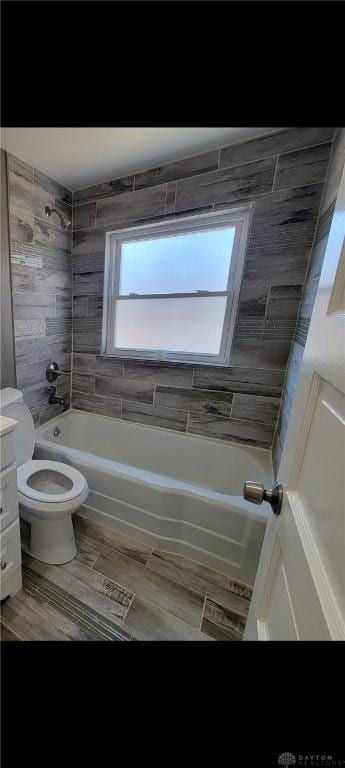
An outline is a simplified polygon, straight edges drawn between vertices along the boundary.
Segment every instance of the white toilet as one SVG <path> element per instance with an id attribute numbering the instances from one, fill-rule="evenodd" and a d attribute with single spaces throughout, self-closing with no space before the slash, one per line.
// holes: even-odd
<path id="1" fill-rule="evenodd" d="M 22 549 L 35 558 L 48 564 L 63 564 L 73 559 L 77 553 L 72 523 L 71 514 L 77 511 L 87 498 L 89 489 L 86 479 L 80 472 L 64 463 L 46 460 L 33 460 L 34 442 L 34 424 L 30 411 L 23 402 L 23 395 L 18 389 L 6 388 L 0 391 L 0 414 L 18 421 L 15 431 L 15 452 L 17 468 L 17 482 L 20 519 L 27 523 L 23 527 L 26 534 L 22 538 Z"/>

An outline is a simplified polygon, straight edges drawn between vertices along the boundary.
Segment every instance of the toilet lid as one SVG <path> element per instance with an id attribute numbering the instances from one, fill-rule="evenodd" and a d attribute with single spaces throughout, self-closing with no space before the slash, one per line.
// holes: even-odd
<path id="1" fill-rule="evenodd" d="M 61 462 L 44 460 L 30 460 L 17 469 L 17 483 L 18 491 L 25 496 L 42 502 L 59 503 L 77 498 L 85 490 L 86 480 L 80 472 L 72 467 Z M 44 470 L 54 473 L 58 473 L 69 479 L 72 483 L 72 487 L 61 493 L 46 493 L 43 491 L 35 489 L 28 484 L 33 475 Z"/>
<path id="2" fill-rule="evenodd" d="M 23 402 L 14 403 L 7 405 L 3 412 L 7 417 L 15 419 L 17 421 L 17 425 L 14 431 L 15 443 L 15 454 L 17 467 L 19 467 L 30 459 L 31 459 L 34 451 L 35 436 L 33 419 L 30 411 Z"/>

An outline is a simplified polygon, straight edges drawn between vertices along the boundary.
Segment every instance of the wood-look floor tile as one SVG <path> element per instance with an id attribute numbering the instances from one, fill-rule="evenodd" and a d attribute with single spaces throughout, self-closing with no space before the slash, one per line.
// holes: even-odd
<path id="1" fill-rule="evenodd" d="M 85 535 L 89 538 L 106 545 L 123 554 L 141 563 L 146 563 L 148 558 L 152 551 L 152 547 L 146 544 L 100 524 L 88 518 L 84 515 L 79 513 L 73 516 L 73 523 L 75 531 Z"/>
<path id="2" fill-rule="evenodd" d="M 186 556 L 165 551 L 158 549 L 153 549 L 152 554 L 158 556 L 160 559 L 172 564 L 190 574 L 198 576 L 206 581 L 219 587 L 223 590 L 229 591 L 246 600 L 251 600 L 252 590 L 249 586 L 227 575 L 217 571 Z"/>
<path id="3" fill-rule="evenodd" d="M 39 575 L 81 602 L 85 606 L 110 621 L 121 625 L 126 613 L 133 595 L 126 587 L 118 585 L 109 577 L 104 578 L 97 572 L 92 570 L 75 559 L 62 566 L 47 565 L 31 558 L 28 569 Z"/>
<path id="4" fill-rule="evenodd" d="M 183 556 L 158 550 L 90 520 L 83 513 L 73 516 L 78 552 L 75 559 L 63 565 L 53 566 L 42 563 L 23 553 L 23 589 L 2 605 L 1 640 L 154 640 L 241 640 L 251 597 L 251 588 Z"/>
<path id="5" fill-rule="evenodd" d="M 204 608 L 203 619 L 201 625 L 201 630 L 207 634 L 209 634 L 216 639 L 223 640 L 242 640 L 243 634 L 245 627 L 246 619 L 234 611 L 225 608 L 210 599 L 206 599 Z"/>
<path id="6" fill-rule="evenodd" d="M 185 587 L 147 568 L 143 565 L 114 551 L 111 558 L 101 555 L 96 562 L 93 569 L 121 584 L 125 585 L 137 595 L 142 598 L 169 612 L 193 626 L 199 627 L 201 618 L 203 603 L 203 598 Z"/>
<path id="7" fill-rule="evenodd" d="M 104 617 L 92 608 L 81 601 L 77 598 L 43 577 L 24 567 L 23 572 L 23 579 L 24 589 L 37 601 L 42 601 L 49 606 L 53 606 L 64 619 L 63 629 L 67 620 L 68 632 L 73 640 L 96 640 L 117 641 L 130 639 L 129 635 L 121 630 L 115 622 Z"/>
<path id="8" fill-rule="evenodd" d="M 1 621 L 0 624 L 0 641 L 21 641 L 22 638 L 21 638 L 12 631 Z"/>
<path id="9" fill-rule="evenodd" d="M 76 558 L 77 560 L 90 568 L 94 565 L 100 553 L 100 547 L 101 545 L 86 536 L 84 536 L 76 531 L 75 535 L 75 539 L 77 548 L 77 553 Z"/>
<path id="10" fill-rule="evenodd" d="M 230 630 L 219 626 L 220 625 L 215 624 L 207 619 L 203 619 L 201 627 L 203 632 L 204 633 L 214 640 L 219 641 L 241 641 L 243 636 L 238 633 L 234 632 Z"/>
<path id="11" fill-rule="evenodd" d="M 67 630 L 71 630 L 71 625 L 66 622 L 65 617 L 53 608 L 48 602 L 34 597 L 24 589 L 21 589 L 15 596 L 5 603 L 2 609 L 2 617 L 7 626 L 11 631 L 20 636 L 22 640 L 32 640 L 55 641 L 72 639 Z"/>
<path id="12" fill-rule="evenodd" d="M 166 611 L 147 601 L 135 596 L 124 623 L 124 628 L 132 635 L 133 639 L 141 641 L 206 641 L 212 639 L 200 631 Z"/>
<path id="13" fill-rule="evenodd" d="M 32 605 L 35 604 L 43 609 L 48 620 L 54 624 L 64 634 L 64 638 L 55 638 L 67 641 L 97 641 L 104 640 L 103 636 L 92 628 L 89 623 L 82 620 L 73 613 L 64 602 L 58 602 L 52 597 L 47 600 L 45 595 L 39 593 L 25 582 L 24 590 L 27 595 L 31 595 L 33 601 Z"/>
<path id="14" fill-rule="evenodd" d="M 214 572 L 210 569 L 181 556 L 154 550 L 147 563 L 148 568 L 169 578 L 184 586 L 190 590 L 207 597 L 211 598 L 222 605 L 228 608 L 236 611 L 246 617 L 248 613 L 250 601 L 229 589 L 230 579 Z M 210 579 L 218 579 L 226 586 L 219 586 Z M 245 595 L 251 592 L 243 587 Z"/>

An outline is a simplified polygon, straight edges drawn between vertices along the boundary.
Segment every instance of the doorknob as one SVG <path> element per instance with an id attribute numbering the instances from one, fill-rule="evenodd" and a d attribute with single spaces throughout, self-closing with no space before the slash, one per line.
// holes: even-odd
<path id="1" fill-rule="evenodd" d="M 256 504 L 260 504 L 264 501 L 270 503 L 273 512 L 276 516 L 280 514 L 283 500 L 283 486 L 281 482 L 276 481 L 270 490 L 266 490 L 263 484 L 251 481 L 245 481 L 243 491 L 243 497 L 249 501 Z"/>

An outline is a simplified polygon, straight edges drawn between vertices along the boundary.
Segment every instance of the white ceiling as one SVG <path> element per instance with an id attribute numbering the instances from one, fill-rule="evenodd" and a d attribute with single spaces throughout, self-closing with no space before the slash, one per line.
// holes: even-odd
<path id="1" fill-rule="evenodd" d="M 1 128 L 1 147 L 12 153 L 70 189 L 74 190 L 134 172 L 148 169 L 164 163 L 184 158 L 220 146 L 239 142 L 267 133 L 274 132 L 282 128 L 102 128 Z"/>

